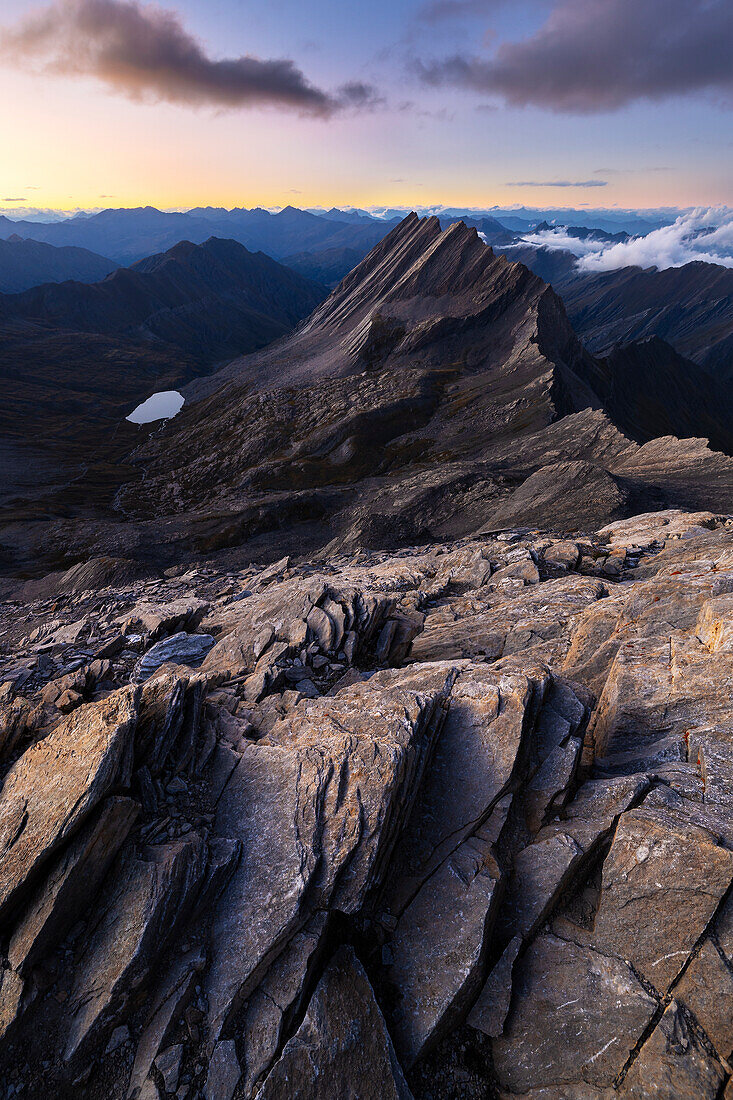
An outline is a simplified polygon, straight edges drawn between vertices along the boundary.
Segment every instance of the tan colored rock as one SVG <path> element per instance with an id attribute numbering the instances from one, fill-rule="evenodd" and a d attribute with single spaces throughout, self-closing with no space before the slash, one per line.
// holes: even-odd
<path id="1" fill-rule="evenodd" d="M 606 538 L 613 546 L 627 546 L 647 548 L 657 543 L 664 544 L 669 540 L 713 529 L 722 518 L 709 511 L 689 512 L 677 509 L 669 509 L 662 511 L 639 514 L 628 519 L 622 519 L 607 525 L 598 531 L 599 537 Z"/>
<path id="2" fill-rule="evenodd" d="M 535 562 L 530 560 L 520 561 L 498 568 L 491 578 L 491 586 L 499 586 L 503 582 L 509 580 L 519 580 L 524 585 L 534 585 L 540 583 L 539 571 Z"/>
<path id="3" fill-rule="evenodd" d="M 733 703 L 729 693 L 722 686 L 733 673 L 733 655 L 721 651 L 712 662 L 709 653 L 696 639 L 686 632 L 676 631 L 662 635 L 629 639 L 618 651 L 590 726 L 597 757 L 624 754 L 627 761 L 647 759 L 653 764 L 657 741 L 661 745 L 664 738 L 676 737 L 681 742 L 693 727 L 707 727 L 714 723 L 726 724 L 733 719 Z M 683 747 L 676 758 L 685 759 L 686 751 Z"/>
<path id="4" fill-rule="evenodd" d="M 125 688 L 98 702 L 85 705 L 63 720 L 44 738 L 26 751 L 7 773 L 0 798 L 0 912 L 5 913 L 17 903 L 37 872 L 65 840 L 74 834 L 91 811 L 116 783 L 129 781 L 133 738 L 137 707 L 137 693 L 135 688 Z"/>
<path id="5" fill-rule="evenodd" d="M 223 678 L 247 674 L 268 664 L 269 648 L 284 642 L 279 655 L 298 651 L 311 640 L 324 652 L 338 651 L 348 632 L 356 633 L 358 647 L 368 647 L 375 639 L 384 622 L 395 606 L 395 599 L 385 593 L 328 580 L 322 576 L 293 578 L 274 583 L 243 600 L 212 612 L 203 623 L 203 628 L 221 632 L 221 638 L 207 656 L 202 668 Z M 271 640 L 263 650 L 262 642 L 266 631 Z"/>
<path id="6" fill-rule="evenodd" d="M 726 1069 L 710 1054 L 689 1024 L 676 1002 L 672 1001 L 666 1009 L 659 1023 L 644 1043 L 619 1091 L 619 1096 L 633 1100 L 673 1100 L 688 1097 L 698 1100 L 716 1100 L 726 1077 Z"/>
<path id="7" fill-rule="evenodd" d="M 580 551 L 577 543 L 569 540 L 560 540 L 551 544 L 544 552 L 543 556 L 546 563 L 562 567 L 568 569 L 573 569 L 577 566 L 580 559 Z"/>
<path id="8" fill-rule="evenodd" d="M 434 590 L 445 585 L 456 591 L 467 591 L 479 588 L 491 578 L 492 568 L 489 551 L 486 547 L 468 548 L 442 554 L 434 559 L 436 569 L 432 581 Z M 425 568 L 429 569 L 428 561 L 423 558 Z M 421 583 L 419 578 L 415 587 Z"/>
<path id="9" fill-rule="evenodd" d="M 489 609 L 483 609 L 470 615 L 447 617 L 439 611 L 427 614 L 424 631 L 413 642 L 410 656 L 417 661 L 449 660 L 474 657 L 496 658 L 505 653 L 523 653 L 532 648 L 539 652 L 547 651 L 564 656 L 570 640 L 566 635 L 568 621 L 607 593 L 603 583 L 593 578 L 570 576 L 525 588 Z"/>
<path id="10" fill-rule="evenodd" d="M 23 998 L 25 983 L 21 976 L 15 971 L 11 969 L 1 969 L 0 974 L 0 1040 L 4 1039 L 21 1015 L 23 1008 Z"/>
<path id="11" fill-rule="evenodd" d="M 191 632 L 196 631 L 209 607 L 209 603 L 190 595 L 164 603 L 156 603 L 146 600 L 141 601 L 124 616 L 117 620 L 127 632 L 138 630 L 146 635 L 150 644 L 165 636 L 184 630 Z"/>
<path id="12" fill-rule="evenodd" d="M 733 853 L 719 845 L 711 833 L 662 810 L 641 808 L 623 813 L 616 828 L 611 849 L 603 865 L 603 882 L 600 903 L 594 926 L 594 941 L 599 948 L 627 959 L 657 990 L 666 991 L 687 960 L 698 938 L 702 935 L 733 880 Z"/>
<path id="13" fill-rule="evenodd" d="M 8 960 L 15 970 L 22 971 L 40 962 L 48 951 L 61 940 L 72 925 L 85 916 L 110 865 L 126 838 L 139 813 L 140 806 L 130 798 L 110 797 L 82 827 L 71 843 L 57 860 L 29 903 L 13 932 L 8 949 Z"/>
<path id="14" fill-rule="evenodd" d="M 727 593 L 706 601 L 703 605 L 697 622 L 696 633 L 699 639 L 712 654 L 720 651 L 733 652 L 733 593 Z"/>

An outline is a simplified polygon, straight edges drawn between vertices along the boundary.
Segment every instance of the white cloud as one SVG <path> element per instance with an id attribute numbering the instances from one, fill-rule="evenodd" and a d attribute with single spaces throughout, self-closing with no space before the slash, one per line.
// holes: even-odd
<path id="1" fill-rule="evenodd" d="M 527 243 L 537 246 L 570 251 L 578 258 L 578 270 L 587 273 L 605 271 L 630 266 L 666 268 L 679 267 L 693 261 L 702 261 L 733 268 L 733 209 L 726 207 L 701 208 L 680 215 L 672 224 L 655 230 L 645 236 L 633 237 L 624 243 L 604 244 L 590 240 L 581 240 L 568 236 L 562 228 L 524 236 Z"/>

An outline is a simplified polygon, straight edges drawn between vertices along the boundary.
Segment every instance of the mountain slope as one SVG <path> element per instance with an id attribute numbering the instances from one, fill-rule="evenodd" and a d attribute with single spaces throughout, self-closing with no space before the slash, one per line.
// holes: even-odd
<path id="1" fill-rule="evenodd" d="M 58 247 L 27 239 L 14 234 L 5 240 L 0 239 L 0 293 L 17 293 L 44 283 L 71 280 L 92 283 L 102 279 L 116 269 L 118 265 L 104 257 L 79 247 Z"/>
<path id="2" fill-rule="evenodd" d="M 582 498 L 602 478 L 601 497 L 628 510 L 733 499 L 733 461 L 710 451 L 703 441 L 655 440 L 661 421 L 617 401 L 609 418 L 598 390 L 616 395 L 607 378 L 608 364 L 594 359 L 581 346 L 554 291 L 525 268 L 493 253 L 473 230 L 458 222 L 442 232 L 438 220 L 411 215 L 390 233 L 292 335 L 265 350 L 234 361 L 217 373 L 189 385 L 184 411 L 131 456 L 143 477 L 122 490 L 117 501 L 149 537 L 204 552 L 227 550 L 244 557 L 316 550 L 329 540 L 346 547 L 387 545 L 459 537 L 482 528 L 524 482 L 540 470 L 551 489 L 551 522 L 572 530 L 582 512 Z M 696 408 L 680 367 L 679 411 L 672 407 L 662 430 L 700 436 L 714 414 L 704 403 Z M 651 384 L 660 385 L 657 352 L 642 345 L 636 352 Z M 163 533 L 152 517 L 168 516 Z M 578 482 L 578 463 L 590 473 Z"/>
<path id="3" fill-rule="evenodd" d="M 577 266 L 577 259 L 573 253 L 563 249 L 553 249 L 543 246 L 537 246 L 524 243 L 517 243 L 506 248 L 505 254 L 511 261 L 523 264 L 545 281 L 553 285 L 559 293 L 564 293 L 565 285 L 578 277 Z"/>
<path id="4" fill-rule="evenodd" d="M 332 289 L 362 260 L 366 251 L 359 248 L 340 248 L 336 247 L 312 252 L 307 251 L 283 258 L 283 263 L 305 277 L 315 280 Z"/>
<path id="5" fill-rule="evenodd" d="M 730 419 L 733 406 L 733 387 L 730 382 L 713 377 L 696 364 L 680 355 L 662 339 L 653 337 L 647 340 L 615 347 L 606 358 L 592 360 L 587 375 L 609 416 L 637 441 L 645 442 L 656 437 L 670 435 L 685 436 L 704 435 L 714 449 L 733 453 L 733 426 Z"/>
<path id="6" fill-rule="evenodd" d="M 733 380 L 733 269 L 698 261 L 663 270 L 628 267 L 592 274 L 579 272 L 575 255 L 567 250 L 518 243 L 506 249 L 507 258 L 524 264 L 555 288 L 562 297 L 573 327 L 591 353 L 605 354 L 618 345 L 658 337 L 670 344 L 677 352 L 707 369 L 721 379 Z M 600 231 L 570 230 L 565 231 L 580 238 L 590 232 L 601 237 Z M 611 240 L 624 236 L 605 234 L 602 238 Z"/>
<path id="7" fill-rule="evenodd" d="M 701 364 L 710 364 L 721 375 L 733 378 L 733 356 L 730 351 L 730 341 L 733 336 L 733 269 L 696 261 L 677 268 L 661 270 L 631 267 L 572 279 L 562 285 L 561 292 L 573 325 L 591 350 L 603 352 L 616 344 L 657 336 L 668 342 L 681 354 Z"/>
<path id="8" fill-rule="evenodd" d="M 6 397 L 0 407 L 0 437 L 13 452 L 2 455 L 5 470 L 17 471 L 4 479 L 3 498 L 15 496 L 14 486 L 66 483 L 83 475 L 91 460 L 113 464 L 106 481 L 119 479 L 116 461 L 131 446 L 137 432 L 123 421 L 132 408 L 155 391 L 175 388 L 237 352 L 258 348 L 290 331 L 324 296 L 325 290 L 261 254 L 252 254 L 235 242 L 212 239 L 201 246 L 183 242 L 164 255 L 148 259 L 134 269 L 120 269 L 98 284 L 65 283 L 40 286 L 22 294 L 0 296 L 0 380 Z M 98 500 L 98 485 L 86 492 L 87 502 Z"/>
<path id="9" fill-rule="evenodd" d="M 78 283 L 48 284 L 17 295 L 0 297 L 0 320 L 34 322 L 59 329 L 150 338 L 181 348 L 188 354 L 212 362 L 267 343 L 290 329 L 322 299 L 324 290 L 261 253 L 253 254 L 235 242 L 211 238 L 201 246 L 183 241 L 165 253 L 117 270 L 98 284 L 86 285 Z"/>

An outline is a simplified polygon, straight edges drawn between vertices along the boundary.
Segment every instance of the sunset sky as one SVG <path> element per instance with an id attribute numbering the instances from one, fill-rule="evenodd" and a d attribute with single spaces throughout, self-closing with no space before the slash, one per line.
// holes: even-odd
<path id="1" fill-rule="evenodd" d="M 7 209 L 123 206 L 264 205 L 496 205 L 642 207 L 733 204 L 733 5 L 730 0 L 315 0 L 172 0 L 157 6 L 116 0 L 61 0 L 48 6 L 25 0 L 3 0 L 0 17 L 0 119 L 4 154 L 0 174 L 0 206 Z"/>

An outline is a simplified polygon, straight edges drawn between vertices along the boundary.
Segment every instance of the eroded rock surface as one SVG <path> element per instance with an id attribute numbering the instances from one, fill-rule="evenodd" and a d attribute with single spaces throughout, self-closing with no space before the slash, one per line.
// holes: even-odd
<path id="1" fill-rule="evenodd" d="M 0 1096 L 202 1100 L 530 1098 L 537 1100 L 607 1100 L 611 1097 L 718 1098 L 729 1087 L 733 1049 L 733 664 L 733 520 L 714 513 L 665 512 L 638 516 L 571 540 L 524 528 L 395 552 L 359 552 L 228 572 L 206 565 L 159 579 L 125 573 L 119 587 L 21 590 L 3 609 L 0 666 L 0 951 Z"/>

